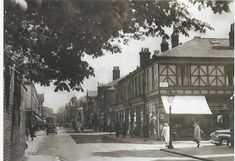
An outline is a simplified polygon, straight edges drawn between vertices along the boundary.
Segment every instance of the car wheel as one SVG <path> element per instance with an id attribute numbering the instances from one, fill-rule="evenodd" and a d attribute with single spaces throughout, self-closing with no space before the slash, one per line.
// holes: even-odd
<path id="1" fill-rule="evenodd" d="M 222 139 L 220 142 L 221 145 L 229 145 L 229 143 L 228 139 Z"/>
<path id="2" fill-rule="evenodd" d="M 222 144 L 215 143 L 216 146 L 218 146 Z"/>

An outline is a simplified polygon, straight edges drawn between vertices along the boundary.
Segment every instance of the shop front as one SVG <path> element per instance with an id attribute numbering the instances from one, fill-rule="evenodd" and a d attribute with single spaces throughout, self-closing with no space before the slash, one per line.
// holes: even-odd
<path id="1" fill-rule="evenodd" d="M 173 133 L 173 139 L 178 140 L 188 140 L 192 139 L 193 135 L 193 122 L 198 122 L 199 125 L 204 132 L 205 133 L 204 137 L 209 137 L 209 134 L 214 130 L 210 127 L 213 127 L 213 120 L 212 113 L 206 100 L 205 96 L 174 96 L 173 100 L 170 104 L 166 96 L 161 96 L 161 97 L 163 108 L 160 108 L 160 131 L 162 128 L 162 124 L 163 126 L 164 122 L 169 122 L 169 117 L 171 117 L 171 125 Z M 171 108 L 171 116 L 170 113 L 170 106 Z"/>

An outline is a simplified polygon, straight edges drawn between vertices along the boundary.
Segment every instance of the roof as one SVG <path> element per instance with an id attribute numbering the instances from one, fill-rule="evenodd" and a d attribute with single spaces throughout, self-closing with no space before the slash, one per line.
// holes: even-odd
<path id="1" fill-rule="evenodd" d="M 124 76 L 120 78 L 106 84 L 103 86 L 110 86 L 111 87 L 118 83 L 119 81 L 126 77 L 127 76 Z"/>
<path id="2" fill-rule="evenodd" d="M 113 86 L 107 89 L 108 90 L 115 90 L 115 88 Z"/>
<path id="3" fill-rule="evenodd" d="M 230 47 L 229 46 L 229 39 L 225 38 L 203 38 L 197 37 L 183 44 L 169 50 L 156 55 L 158 57 L 189 57 L 208 58 L 233 58 L 234 56 L 234 49 Z"/>

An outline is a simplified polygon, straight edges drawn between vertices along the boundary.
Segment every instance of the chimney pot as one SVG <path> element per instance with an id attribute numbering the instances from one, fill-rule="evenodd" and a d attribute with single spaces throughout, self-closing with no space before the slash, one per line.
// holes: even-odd
<path id="1" fill-rule="evenodd" d="M 119 66 L 114 66 L 113 69 L 113 81 L 120 78 L 120 73 Z"/>
<path id="2" fill-rule="evenodd" d="M 140 57 L 140 67 L 147 63 L 150 59 L 150 57 L 151 53 L 150 53 L 148 48 L 143 48 L 144 50 L 139 53 Z"/>
<path id="3" fill-rule="evenodd" d="M 163 36 L 162 39 L 161 48 L 161 52 L 167 51 L 169 49 L 169 45 L 167 41 L 166 40 L 166 36 Z"/>
<path id="4" fill-rule="evenodd" d="M 230 25 L 229 39 L 229 45 L 230 47 L 234 48 L 234 23 Z"/>

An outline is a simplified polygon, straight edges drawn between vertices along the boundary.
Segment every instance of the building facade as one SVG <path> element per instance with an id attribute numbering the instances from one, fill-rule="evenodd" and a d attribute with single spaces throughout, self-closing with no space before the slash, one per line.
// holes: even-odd
<path id="1" fill-rule="evenodd" d="M 4 117 L 4 149 L 3 147 L 4 153 L 4 161 L 12 161 L 19 160 L 19 161 L 23 160 L 24 155 L 26 146 L 25 134 L 26 128 L 25 122 L 26 118 L 25 114 L 26 104 L 26 94 L 27 90 L 22 81 L 18 81 L 20 80 L 16 71 L 12 68 L 8 66 L 9 67 L 5 67 L 4 72 L 4 107 L 3 111 Z"/>
<path id="2" fill-rule="evenodd" d="M 37 91 L 33 83 L 28 81 L 25 81 L 25 85 L 27 89 L 26 98 L 26 128 L 30 128 L 29 129 L 37 127 L 41 124 L 42 120 L 40 117 L 41 113 L 41 106 L 39 102 Z"/>
<path id="3" fill-rule="evenodd" d="M 216 129 L 223 128 L 229 128 L 233 122 L 229 115 L 232 109 L 230 97 L 233 95 L 234 85 L 234 72 L 233 68 L 234 62 L 232 33 L 229 38 L 222 39 L 218 38 L 204 38 L 196 37 L 190 41 L 180 45 L 176 42 L 173 49 L 168 50 L 167 40 L 163 39 L 161 46 L 161 53 L 156 52 L 151 59 L 149 49 L 143 49 L 140 53 L 140 67 L 115 84 L 116 105 L 114 110 L 115 112 L 115 121 L 122 125 L 125 121 L 128 124 L 129 134 L 138 136 L 149 137 L 151 129 L 154 128 L 154 132 L 159 138 L 162 124 L 169 120 L 169 114 L 166 112 L 168 108 L 163 105 L 163 96 L 171 95 L 182 98 L 186 96 L 199 96 L 205 99 L 208 105 L 212 115 L 205 114 L 201 111 L 196 112 L 189 115 L 185 114 L 173 114 L 173 126 L 177 126 L 181 124 L 192 124 L 193 121 L 198 121 L 207 134 Z M 230 32 L 234 32 L 232 26 Z M 174 103 L 172 108 L 174 109 Z"/>
<path id="4" fill-rule="evenodd" d="M 116 121 L 115 120 L 115 112 L 116 104 L 117 100 L 116 93 L 115 85 L 120 81 L 125 78 L 125 76 L 121 77 L 120 76 L 120 71 L 118 66 L 114 66 L 113 68 L 112 75 L 113 79 L 112 82 L 110 82 L 106 84 L 98 84 L 98 97 L 97 101 L 98 105 L 98 110 L 99 108 L 98 114 L 100 131 L 109 131 L 111 127 L 112 129 L 113 131 L 115 124 L 118 122 Z"/>

